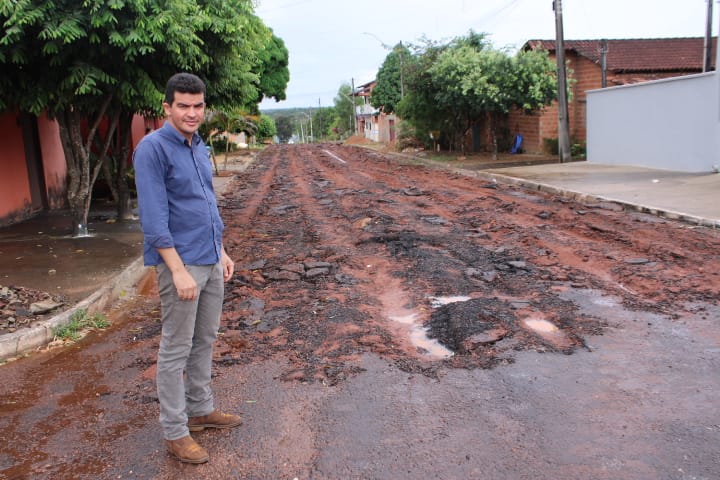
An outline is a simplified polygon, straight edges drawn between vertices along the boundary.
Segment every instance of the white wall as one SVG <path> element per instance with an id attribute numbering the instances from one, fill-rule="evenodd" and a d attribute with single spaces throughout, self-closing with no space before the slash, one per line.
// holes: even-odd
<path id="1" fill-rule="evenodd" d="M 637 84 L 587 91 L 587 149 L 588 161 L 592 163 L 630 165 L 690 172 L 709 172 L 720 165 L 720 74 L 716 71 Z"/>

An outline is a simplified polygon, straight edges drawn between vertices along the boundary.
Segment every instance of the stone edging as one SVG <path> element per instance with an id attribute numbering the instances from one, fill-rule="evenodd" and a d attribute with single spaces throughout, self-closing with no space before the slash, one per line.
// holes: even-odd
<path id="1" fill-rule="evenodd" d="M 38 322 L 29 328 L 22 328 L 15 332 L 0 336 L 0 361 L 15 357 L 39 348 L 53 340 L 53 330 L 68 323 L 71 316 L 76 312 L 83 309 L 91 313 L 99 312 L 120 297 L 123 292 L 134 288 L 149 270 L 143 266 L 143 258 L 139 257 L 105 285 L 95 292 L 70 308 L 46 320 Z"/>

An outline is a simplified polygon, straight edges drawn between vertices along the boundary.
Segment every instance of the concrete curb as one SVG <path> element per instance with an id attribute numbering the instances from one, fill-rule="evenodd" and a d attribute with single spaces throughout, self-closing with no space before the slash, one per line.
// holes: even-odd
<path id="1" fill-rule="evenodd" d="M 556 195 L 581 202 L 610 202 L 621 206 L 625 209 L 653 215 L 694 225 L 712 228 L 720 228 L 720 220 L 708 218 L 690 214 L 626 201 L 611 197 L 584 193 L 517 177 L 484 171 L 471 170 L 460 168 L 447 169 L 455 174 L 480 178 L 500 183 L 519 186 L 529 190 L 534 190 Z M 436 162 L 419 157 L 396 152 L 388 154 L 407 160 L 414 161 L 426 166 L 441 168 L 447 168 Z"/>
<path id="2" fill-rule="evenodd" d="M 91 313 L 102 311 L 105 307 L 133 289 L 150 270 L 144 266 L 143 258 L 139 257 L 108 283 L 92 294 L 69 309 L 50 318 L 37 323 L 31 327 L 0 336 L 0 361 L 19 356 L 42 347 L 54 339 L 53 330 L 70 322 L 71 316 L 76 312 L 83 309 Z"/>
<path id="3" fill-rule="evenodd" d="M 720 228 L 720 220 L 715 220 L 675 211 L 633 203 L 610 197 L 588 194 L 520 178 L 495 173 L 454 169 L 453 173 L 481 178 L 501 183 L 519 186 L 530 190 L 534 190 L 557 195 L 581 202 L 611 202 L 622 206 L 627 209 L 650 214 L 669 219 L 676 220 L 691 224 L 713 228 Z"/>

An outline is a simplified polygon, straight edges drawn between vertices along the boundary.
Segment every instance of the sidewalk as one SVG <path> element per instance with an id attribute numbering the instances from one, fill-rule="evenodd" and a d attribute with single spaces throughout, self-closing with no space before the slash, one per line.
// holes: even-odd
<path id="1" fill-rule="evenodd" d="M 26 326 L 20 326 L 12 333 L 0 328 L 0 361 L 41 347 L 51 340 L 53 328 L 66 323 L 73 312 L 79 309 L 98 311 L 125 293 L 129 294 L 149 271 L 142 264 L 142 235 L 138 223 L 108 223 L 109 216 L 96 211 L 90 222 L 90 230 L 96 235 L 86 239 L 69 238 L 70 227 L 68 218 L 57 213 L 40 216 L 23 223 L 0 229 L 0 288 L 15 285 L 63 296 L 67 305 L 74 305 L 69 310 Z M 443 166 L 463 174 L 564 196 L 583 202 L 615 202 L 627 208 L 709 227 L 720 227 L 720 174 L 697 174 L 630 167 L 601 165 L 584 162 L 572 162 L 499 168 L 482 165 Z M 214 186 L 220 198 L 232 177 L 232 170 L 243 171 L 252 160 L 228 165 L 229 175 L 214 177 Z"/>
<path id="2" fill-rule="evenodd" d="M 711 227 L 720 227 L 720 173 L 691 173 L 651 169 L 638 167 L 594 164 L 586 162 L 573 162 L 564 164 L 550 164 L 485 170 L 477 175 L 500 182 L 515 184 L 541 191 L 558 194 L 584 202 L 610 201 L 620 204 L 627 208 L 689 223 Z"/>

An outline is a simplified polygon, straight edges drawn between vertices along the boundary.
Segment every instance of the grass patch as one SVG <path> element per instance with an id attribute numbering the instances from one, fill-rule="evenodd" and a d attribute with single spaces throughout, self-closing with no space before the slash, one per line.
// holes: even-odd
<path id="1" fill-rule="evenodd" d="M 59 340 L 74 341 L 78 340 L 84 336 L 88 331 L 107 328 L 111 324 L 107 318 L 101 313 L 96 313 L 90 316 L 86 309 L 80 309 L 72 314 L 68 323 L 53 330 L 54 337 Z"/>

